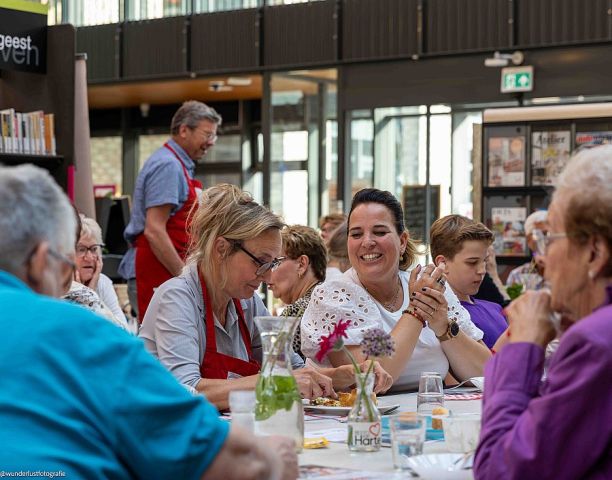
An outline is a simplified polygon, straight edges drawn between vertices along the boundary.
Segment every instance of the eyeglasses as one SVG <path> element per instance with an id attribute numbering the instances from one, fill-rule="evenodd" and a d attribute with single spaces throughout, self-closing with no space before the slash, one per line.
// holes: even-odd
<path id="1" fill-rule="evenodd" d="M 244 248 L 241 243 L 228 240 L 230 242 L 234 245 L 234 247 L 239 249 L 249 256 L 259 266 L 255 272 L 257 276 L 261 276 L 265 275 L 269 271 L 275 271 L 278 267 L 286 257 L 278 257 L 269 262 L 264 262 L 259 259 L 254 255 Z"/>
<path id="2" fill-rule="evenodd" d="M 567 237 L 567 233 L 562 232 L 560 233 L 551 233 L 549 232 L 545 233 L 541 230 L 535 229 L 532 233 L 532 237 L 536 244 L 536 248 L 537 254 L 542 256 L 546 255 L 547 248 L 553 241 L 558 239 Z"/>
<path id="3" fill-rule="evenodd" d="M 102 251 L 102 247 L 104 247 L 104 244 L 95 244 L 88 247 L 79 243 L 76 247 L 76 253 L 78 257 L 85 257 L 88 251 L 93 256 L 100 256 Z"/>
<path id="4" fill-rule="evenodd" d="M 203 137 L 204 141 L 212 143 L 215 143 L 218 138 L 218 136 L 216 132 L 209 132 L 204 130 L 200 130 L 196 128 L 192 128 L 192 131 L 197 132 Z"/>

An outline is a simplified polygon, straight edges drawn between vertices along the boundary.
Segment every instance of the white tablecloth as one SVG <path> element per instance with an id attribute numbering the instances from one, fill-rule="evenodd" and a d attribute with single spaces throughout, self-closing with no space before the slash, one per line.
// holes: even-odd
<path id="1" fill-rule="evenodd" d="M 304 450 L 299 456 L 300 465 L 318 465 L 332 467 L 338 467 L 377 472 L 394 472 L 392 459 L 391 448 L 383 447 L 377 452 L 349 452 L 346 443 L 330 442 L 328 448 Z M 322 430 L 346 428 L 346 423 L 340 422 L 338 417 L 316 418 L 305 414 L 305 438 L 312 437 L 311 432 L 318 432 Z M 400 408 L 393 413 L 416 411 L 416 393 L 383 396 L 379 400 L 379 405 L 399 404 Z M 446 400 L 444 406 L 455 413 L 481 413 L 481 400 Z M 444 453 L 448 451 L 443 441 L 427 441 L 424 447 L 424 453 Z M 402 478 L 409 478 L 408 474 L 404 473 Z"/>

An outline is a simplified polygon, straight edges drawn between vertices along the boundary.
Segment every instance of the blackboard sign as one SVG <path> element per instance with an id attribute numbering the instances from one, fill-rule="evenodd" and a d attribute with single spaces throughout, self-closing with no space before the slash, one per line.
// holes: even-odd
<path id="1" fill-rule="evenodd" d="M 47 25 L 47 6 L 32 2 L 18 1 L 4 2 L 0 0 L 0 70 L 15 70 L 42 73 L 46 73 Z"/>
<path id="2" fill-rule="evenodd" d="M 426 186 L 422 185 L 403 185 L 402 201 L 404 212 L 404 218 L 406 227 L 410 233 L 410 237 L 418 240 L 427 241 L 428 237 L 428 227 L 440 216 L 440 185 L 430 185 L 431 213 L 429 222 L 426 222 Z"/>

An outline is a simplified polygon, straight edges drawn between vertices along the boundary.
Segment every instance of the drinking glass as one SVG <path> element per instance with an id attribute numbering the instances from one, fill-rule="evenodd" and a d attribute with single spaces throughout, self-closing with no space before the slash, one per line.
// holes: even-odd
<path id="1" fill-rule="evenodd" d="M 392 453 L 394 468 L 401 470 L 406 470 L 410 468 L 407 460 L 409 457 L 422 454 L 426 431 L 424 418 L 419 416 L 415 413 L 411 413 L 392 417 L 390 419 L 390 426 Z"/>
<path id="2" fill-rule="evenodd" d="M 433 372 L 423 372 L 420 377 L 418 394 L 417 395 L 417 410 L 419 414 L 426 415 L 431 415 L 434 408 L 444 406 L 444 396 L 442 379 L 439 373 Z"/>
<path id="3" fill-rule="evenodd" d="M 467 453 L 475 450 L 478 444 L 481 425 L 481 415 L 476 413 L 451 415 L 442 419 L 446 446 L 449 451 L 455 453 Z"/>
<path id="4" fill-rule="evenodd" d="M 255 391 L 248 391 L 239 390 L 229 392 L 229 404 L 231 412 L 231 419 L 232 425 L 238 425 L 254 433 L 255 409 Z"/>
<path id="5" fill-rule="evenodd" d="M 536 273 L 526 273 L 519 275 L 520 282 L 523 287 L 522 294 L 528 290 L 536 290 L 542 278 Z"/>

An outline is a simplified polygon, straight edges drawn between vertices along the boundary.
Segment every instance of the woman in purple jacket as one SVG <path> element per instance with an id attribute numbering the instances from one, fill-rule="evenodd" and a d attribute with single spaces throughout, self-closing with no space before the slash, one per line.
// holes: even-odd
<path id="1" fill-rule="evenodd" d="M 551 283 L 551 291 L 528 291 L 506 309 L 510 327 L 510 342 L 487 364 L 480 442 L 474 464 L 476 479 L 611 479 L 612 473 L 612 277 L 612 146 L 601 146 L 582 152 L 575 156 L 561 176 L 549 210 L 549 233 L 538 241 L 539 253 L 545 255 L 545 278 Z M 553 312 L 561 313 L 564 319 L 559 328 L 564 331 L 558 349 L 551 359 L 547 380 L 541 384 L 545 345 L 556 336 Z"/>

